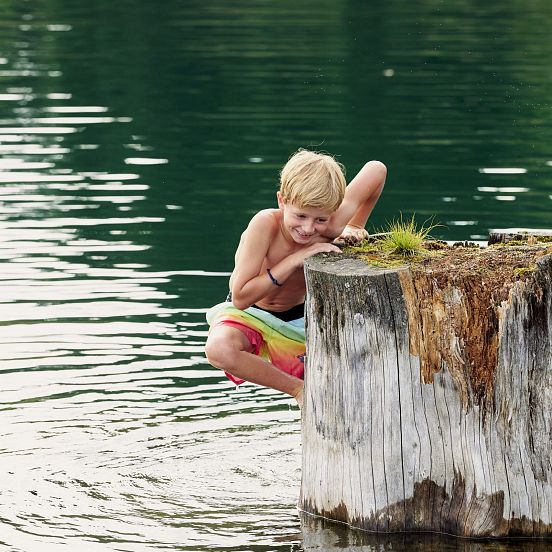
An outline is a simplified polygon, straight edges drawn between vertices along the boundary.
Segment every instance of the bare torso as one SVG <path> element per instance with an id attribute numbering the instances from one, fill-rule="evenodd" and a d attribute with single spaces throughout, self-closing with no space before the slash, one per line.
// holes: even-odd
<path id="1" fill-rule="evenodd" d="M 265 309 L 276 312 L 284 311 L 305 301 L 306 287 L 303 268 L 298 268 L 289 276 L 281 287 L 274 285 L 270 292 L 261 299 L 256 301 L 257 305 Z M 267 269 L 271 268 L 282 260 L 305 246 L 296 243 L 282 230 L 282 212 L 278 209 L 268 209 L 270 224 L 267 224 L 267 231 L 271 233 L 269 247 L 258 275 L 265 275 L 268 279 Z M 246 229 L 242 235 L 235 256 L 235 261 L 238 265 L 242 251 L 242 244 L 249 229 Z M 329 241 L 331 240 L 319 237 L 319 241 Z M 229 282 L 232 288 L 232 275 Z"/>

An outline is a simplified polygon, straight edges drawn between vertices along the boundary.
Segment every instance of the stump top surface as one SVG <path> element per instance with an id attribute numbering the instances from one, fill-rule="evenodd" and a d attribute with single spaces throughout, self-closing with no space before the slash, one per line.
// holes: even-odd
<path id="1" fill-rule="evenodd" d="M 368 263 L 360 258 L 337 253 L 322 253 L 311 257 L 306 260 L 306 265 L 309 269 L 322 272 L 345 276 L 361 276 L 388 273 L 407 268 L 406 263 L 403 267 L 383 268 L 368 264 Z"/>
<path id="2" fill-rule="evenodd" d="M 409 259 L 404 257 L 404 263 L 397 266 L 382 267 L 377 264 L 378 259 L 367 259 L 360 253 L 321 253 L 307 259 L 305 265 L 307 270 L 339 276 L 376 276 L 407 271 L 418 274 L 430 274 L 442 283 L 446 281 L 451 282 L 464 279 L 476 275 L 489 283 L 495 282 L 500 288 L 504 282 L 513 282 L 524 278 L 535 269 L 540 262 L 545 260 L 549 263 L 552 256 L 552 243 L 522 244 L 513 243 L 480 248 L 476 246 L 443 246 L 436 252 L 431 250 L 425 256 Z"/>

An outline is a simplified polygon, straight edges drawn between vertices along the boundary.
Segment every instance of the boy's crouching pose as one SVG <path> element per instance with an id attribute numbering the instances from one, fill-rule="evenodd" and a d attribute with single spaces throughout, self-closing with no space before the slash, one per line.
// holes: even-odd
<path id="1" fill-rule="evenodd" d="M 227 302 L 212 307 L 207 316 L 211 326 L 205 349 L 207 358 L 212 365 L 224 370 L 230 379 L 239 384 L 245 380 L 284 392 L 294 397 L 301 407 L 303 383 L 302 379 L 305 350 L 304 329 L 304 305 L 306 290 L 303 267 L 305 259 L 319 252 L 340 251 L 331 241 L 339 237 L 358 242 L 367 236 L 364 226 L 382 191 L 386 176 L 386 166 L 377 161 L 368 161 L 347 187 L 341 165 L 330 156 L 300 149 L 289 160 L 281 172 L 281 186 L 277 193 L 278 209 L 264 209 L 253 217 L 243 233 L 235 255 L 235 267 L 230 279 L 230 292 Z"/>

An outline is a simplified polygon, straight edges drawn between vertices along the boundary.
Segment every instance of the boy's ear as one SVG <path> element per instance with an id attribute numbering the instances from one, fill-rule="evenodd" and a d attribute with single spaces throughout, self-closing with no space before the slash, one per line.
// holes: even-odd
<path id="1" fill-rule="evenodd" d="M 284 209 L 285 203 L 285 202 L 283 199 L 283 197 L 280 191 L 277 192 L 277 197 L 278 205 L 280 209 Z"/>

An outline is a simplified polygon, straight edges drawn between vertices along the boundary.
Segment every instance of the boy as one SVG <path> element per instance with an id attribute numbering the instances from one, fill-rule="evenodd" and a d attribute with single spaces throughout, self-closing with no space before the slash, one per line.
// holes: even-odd
<path id="1" fill-rule="evenodd" d="M 284 392 L 294 397 L 302 406 L 304 342 L 304 305 L 306 289 L 303 267 L 304 260 L 319 252 L 341 251 L 332 243 L 337 237 L 358 242 L 367 236 L 364 226 L 382 191 L 386 176 L 386 166 L 377 161 L 368 161 L 347 187 L 341 165 L 331 156 L 300 149 L 289 160 L 280 173 L 280 189 L 277 193 L 278 209 L 266 209 L 255 215 L 242 235 L 235 256 L 235 267 L 230 279 L 230 302 L 213 307 L 207 316 L 211 327 L 205 348 L 207 358 L 212 365 L 224 370 L 229 378 L 238 384 L 245 380 Z"/>

